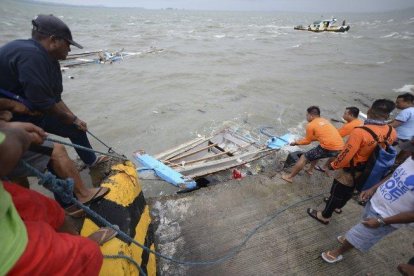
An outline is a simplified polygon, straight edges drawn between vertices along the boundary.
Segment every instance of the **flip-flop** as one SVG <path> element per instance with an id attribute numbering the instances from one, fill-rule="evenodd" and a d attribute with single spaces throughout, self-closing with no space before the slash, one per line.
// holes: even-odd
<path id="1" fill-rule="evenodd" d="M 65 207 L 65 211 L 66 215 L 70 216 L 74 218 L 81 218 L 85 216 L 86 214 L 84 210 L 79 208 L 74 204 L 70 206 L 66 208 Z"/>
<path id="2" fill-rule="evenodd" d="M 332 264 L 340 261 L 344 258 L 342 257 L 344 256 L 340 255 L 335 258 L 336 257 L 332 256 L 330 251 L 326 251 L 328 252 L 322 252 L 321 256 L 324 261 Z"/>
<path id="3" fill-rule="evenodd" d="M 345 236 L 340 235 L 338 236 L 337 237 L 337 241 L 341 244 L 343 244 L 345 240 Z"/>
<path id="4" fill-rule="evenodd" d="M 100 245 L 102 245 L 115 237 L 118 233 L 117 231 L 109 227 L 104 227 L 99 229 L 87 237 L 95 241 Z"/>
<path id="5" fill-rule="evenodd" d="M 313 208 L 308 208 L 307 211 L 308 215 L 316 220 L 321 223 L 325 225 L 329 224 L 329 221 L 324 221 L 318 218 L 317 215 L 317 210 L 311 209 Z"/>
<path id="6" fill-rule="evenodd" d="M 96 159 L 92 164 L 88 165 L 89 168 L 92 168 L 100 164 L 107 162 L 112 159 L 112 157 L 105 155 L 98 155 Z"/>
<path id="7" fill-rule="evenodd" d="M 319 172 L 324 172 L 324 173 L 327 171 L 318 165 L 317 165 L 313 168 L 316 170 L 321 171 Z"/>
<path id="8" fill-rule="evenodd" d="M 335 213 L 340 214 L 342 213 L 342 209 L 338 208 L 337 207 L 334 211 Z M 323 201 L 326 203 L 329 201 L 329 197 L 324 197 Z"/>
<path id="9" fill-rule="evenodd" d="M 91 199 L 86 202 L 82 203 L 85 205 L 89 205 L 102 199 L 111 191 L 109 190 L 111 189 L 107 188 L 107 191 L 101 194 L 100 193 L 102 190 L 103 189 L 107 187 L 100 187 L 98 190 Z"/>

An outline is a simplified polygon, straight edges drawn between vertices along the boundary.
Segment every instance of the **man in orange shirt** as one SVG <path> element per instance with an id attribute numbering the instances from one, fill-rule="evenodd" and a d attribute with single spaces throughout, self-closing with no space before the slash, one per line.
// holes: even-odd
<path id="1" fill-rule="evenodd" d="M 355 186 L 354 179 L 358 178 L 364 169 L 367 161 L 374 150 L 377 144 L 371 134 L 367 131 L 361 128 L 354 128 L 349 136 L 344 148 L 336 158 L 330 165 L 332 169 L 338 170 L 337 175 L 334 180 L 331 189 L 331 193 L 329 197 L 326 201 L 326 205 L 324 211 L 318 211 L 311 208 L 307 209 L 308 214 L 313 218 L 324 224 L 328 224 L 335 209 L 341 209 L 352 197 Z M 386 142 L 391 145 L 397 138 L 397 134 L 395 129 L 387 125 L 386 121 L 389 117 L 389 114 L 394 110 L 395 106 L 394 102 L 386 99 L 379 99 L 374 102 L 367 113 L 368 118 L 363 125 L 369 128 L 377 135 L 381 145 Z M 351 159 L 354 165 L 352 169 Z M 351 171 L 354 170 L 354 175 Z"/>
<path id="2" fill-rule="evenodd" d="M 310 171 L 312 169 L 319 159 L 333 157 L 337 155 L 339 151 L 343 149 L 344 143 L 336 128 L 326 119 L 320 117 L 320 109 L 316 106 L 312 106 L 307 109 L 306 119 L 309 123 L 306 128 L 306 135 L 303 139 L 291 143 L 290 145 L 307 145 L 314 141 L 318 141 L 321 144 L 303 154 L 293 167 L 291 173 L 282 175 L 282 179 L 290 183 L 293 183 L 293 177 L 297 175 L 304 167 L 309 160 L 311 163 Z"/>
<path id="3" fill-rule="evenodd" d="M 355 127 L 363 126 L 364 122 L 358 118 L 359 113 L 359 109 L 356 107 L 347 107 L 344 112 L 343 117 L 343 119 L 347 122 L 343 124 L 343 126 L 338 129 L 338 131 L 341 137 L 347 137 Z M 316 169 L 323 172 L 327 172 L 329 164 L 334 160 L 334 156 L 333 158 L 328 159 L 323 167 L 318 166 L 315 166 L 315 170 Z"/>
<path id="4" fill-rule="evenodd" d="M 343 137 L 344 137 L 348 136 L 355 127 L 363 126 L 363 121 L 359 119 L 358 120 L 359 110 L 357 107 L 347 107 L 343 115 L 343 118 L 346 122 L 342 127 L 338 129 L 339 134 Z"/>

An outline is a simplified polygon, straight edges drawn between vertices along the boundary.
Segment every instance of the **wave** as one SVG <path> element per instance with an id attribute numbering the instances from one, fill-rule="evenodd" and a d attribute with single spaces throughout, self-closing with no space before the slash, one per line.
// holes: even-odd
<path id="1" fill-rule="evenodd" d="M 412 84 L 406 84 L 402 87 L 397 89 L 393 89 L 394 92 L 399 93 L 413 93 L 414 91 L 414 85 Z"/>

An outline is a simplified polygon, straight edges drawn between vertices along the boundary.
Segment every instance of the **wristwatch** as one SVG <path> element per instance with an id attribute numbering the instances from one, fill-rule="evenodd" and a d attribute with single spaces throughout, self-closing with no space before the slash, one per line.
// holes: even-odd
<path id="1" fill-rule="evenodd" d="M 382 217 L 378 217 L 377 220 L 377 221 L 380 225 L 381 227 L 386 226 L 386 224 Z"/>

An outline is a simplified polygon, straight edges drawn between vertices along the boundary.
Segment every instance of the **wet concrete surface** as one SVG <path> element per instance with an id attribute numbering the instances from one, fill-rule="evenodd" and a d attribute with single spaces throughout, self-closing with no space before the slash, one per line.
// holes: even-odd
<path id="1" fill-rule="evenodd" d="M 343 208 L 343 214 L 334 214 L 329 225 L 324 225 L 309 217 L 305 210 L 310 207 L 322 209 L 324 205 L 321 194 L 328 195 L 332 180 L 316 170 L 313 176 L 309 176 L 303 172 L 296 177 L 293 184 L 288 184 L 280 179 L 280 173 L 271 178 L 271 173 L 248 176 L 240 180 L 233 180 L 198 190 L 192 193 L 154 198 L 150 200 L 152 215 L 156 224 L 156 237 L 157 251 L 176 259 L 190 261 L 200 261 L 213 260 L 224 256 L 243 242 L 246 237 L 259 225 L 270 218 L 274 217 L 268 224 L 260 228 L 247 242 L 235 256 L 219 264 L 199 266 L 190 266 L 180 265 L 158 258 L 158 270 L 161 275 L 344 275 L 398 275 L 397 265 L 408 261 L 414 254 L 412 229 L 406 228 L 395 232 L 381 241 L 368 252 L 364 254 L 354 250 L 344 255 L 344 260 L 336 264 L 327 264 L 320 257 L 321 252 L 335 248 L 338 244 L 336 237 L 342 234 L 359 221 L 363 208 L 352 200 Z M 283 209 L 296 203 L 296 205 L 282 212 Z"/>

